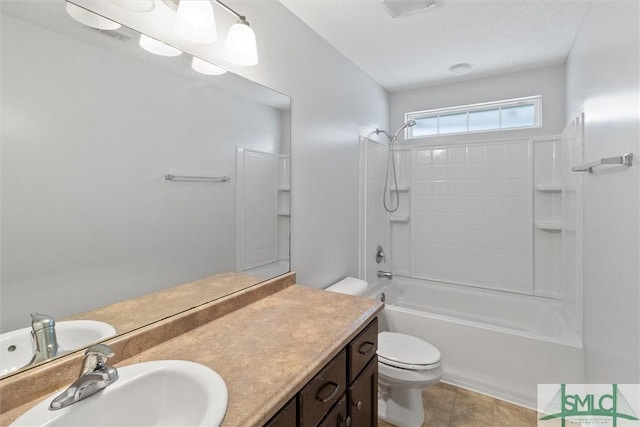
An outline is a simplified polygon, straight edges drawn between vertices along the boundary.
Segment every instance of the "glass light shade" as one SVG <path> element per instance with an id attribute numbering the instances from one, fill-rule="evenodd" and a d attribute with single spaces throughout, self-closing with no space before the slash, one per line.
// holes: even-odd
<path id="1" fill-rule="evenodd" d="M 182 51 L 157 40 L 148 36 L 144 34 L 141 34 L 139 44 L 143 49 L 151 53 L 162 56 L 176 56 L 181 55 Z"/>
<path id="2" fill-rule="evenodd" d="M 114 4 L 128 11 L 144 13 L 149 12 L 153 10 L 155 6 L 153 0 L 109 0 Z"/>
<path id="3" fill-rule="evenodd" d="M 121 27 L 120 24 L 103 17 L 71 3 L 67 2 L 66 5 L 66 10 L 69 15 L 77 21 L 87 26 L 104 30 L 115 30 Z"/>
<path id="4" fill-rule="evenodd" d="M 179 36 L 188 41 L 205 44 L 212 43 L 217 39 L 216 29 L 212 5 L 209 0 L 180 0 L 176 15 L 174 30 Z"/>
<path id="5" fill-rule="evenodd" d="M 191 67 L 197 72 L 208 75 L 221 75 L 227 72 L 226 70 L 216 65 L 215 65 L 196 57 L 193 57 Z"/>
<path id="6" fill-rule="evenodd" d="M 258 62 L 256 42 L 255 34 L 247 22 L 243 20 L 240 20 L 230 28 L 226 40 L 223 52 L 224 58 L 230 62 L 238 65 L 249 66 L 256 65 Z"/>

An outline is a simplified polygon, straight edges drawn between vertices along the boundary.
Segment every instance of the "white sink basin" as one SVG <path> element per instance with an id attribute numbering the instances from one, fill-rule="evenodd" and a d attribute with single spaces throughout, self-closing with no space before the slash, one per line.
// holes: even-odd
<path id="1" fill-rule="evenodd" d="M 63 426 L 68 427 L 83 426 L 220 426 L 225 415 L 228 401 L 228 392 L 224 381 L 215 371 L 198 363 L 175 360 L 162 360 L 126 366 L 118 369 L 119 379 L 114 383 L 96 394 L 62 409 L 53 411 L 49 409 L 50 402 L 61 390 L 51 395 L 16 420 L 11 426 Z"/>
<path id="2" fill-rule="evenodd" d="M 66 352 L 75 350 L 105 339 L 116 334 L 116 330 L 109 324 L 102 322 L 89 320 L 57 321 L 55 326 L 58 343 L 62 350 Z M 24 367 L 32 359 L 34 352 L 34 346 L 31 336 L 31 328 L 27 327 L 9 332 L 0 335 L 0 375 L 4 375 Z"/>

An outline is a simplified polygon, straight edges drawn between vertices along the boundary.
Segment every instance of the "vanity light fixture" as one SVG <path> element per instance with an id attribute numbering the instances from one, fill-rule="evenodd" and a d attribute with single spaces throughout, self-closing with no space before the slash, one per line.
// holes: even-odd
<path id="1" fill-rule="evenodd" d="M 212 43 L 217 40 L 216 28 L 212 6 L 209 0 L 182 0 L 178 3 L 174 31 L 182 38 L 191 42 L 205 44 Z"/>
<path id="2" fill-rule="evenodd" d="M 156 55 L 172 57 L 181 55 L 182 51 L 178 49 L 168 45 L 162 42 L 148 36 L 144 34 L 140 34 L 139 45 L 145 50 Z"/>
<path id="3" fill-rule="evenodd" d="M 222 75 L 228 71 L 216 65 L 212 64 L 197 57 L 193 57 L 191 66 L 193 70 L 202 74 L 211 75 Z"/>
<path id="4" fill-rule="evenodd" d="M 66 2 L 66 11 L 72 18 L 86 26 L 103 30 L 115 30 L 121 27 L 120 24 L 110 20 L 72 3 Z"/>
<path id="5" fill-rule="evenodd" d="M 239 65 L 248 66 L 252 66 L 258 63 L 257 51 L 255 34 L 246 20 L 242 15 L 237 22 L 231 26 L 227 35 L 223 52 L 223 57 L 230 62 Z"/>
<path id="6" fill-rule="evenodd" d="M 144 13 L 152 11 L 155 7 L 153 0 L 110 0 L 112 3 L 121 8 L 129 11 L 134 12 Z"/>
<path id="7" fill-rule="evenodd" d="M 210 0 L 163 0 L 166 5 L 177 12 L 174 30 L 178 35 L 186 40 L 198 43 L 210 43 L 216 40 L 215 22 Z M 228 61 L 238 65 L 249 66 L 256 65 L 258 61 L 256 37 L 245 16 L 241 15 L 219 0 L 211 0 L 237 18 L 237 22 L 229 28 L 223 51 L 223 57 Z"/>

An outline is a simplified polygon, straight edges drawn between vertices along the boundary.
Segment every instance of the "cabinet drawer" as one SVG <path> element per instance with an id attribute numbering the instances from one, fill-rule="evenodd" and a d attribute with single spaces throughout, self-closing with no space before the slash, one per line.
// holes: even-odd
<path id="1" fill-rule="evenodd" d="M 351 421 L 348 417 L 347 398 L 344 394 L 339 401 L 335 405 L 327 415 L 321 422 L 317 427 L 349 427 L 352 425 Z"/>
<path id="2" fill-rule="evenodd" d="M 305 427 L 315 427 L 318 423 L 335 403 L 339 400 L 346 390 L 346 351 L 343 350 L 305 386 L 299 395 L 299 412 L 300 426 Z"/>
<path id="3" fill-rule="evenodd" d="M 265 427 L 296 427 L 297 414 L 296 407 L 296 401 L 295 397 L 287 403 L 270 421 L 265 424 Z"/>
<path id="4" fill-rule="evenodd" d="M 378 345 L 378 320 L 376 317 L 367 327 L 367 328 L 358 335 L 348 346 L 348 357 L 349 361 L 348 365 L 348 381 L 350 385 L 356 378 L 376 353 Z"/>

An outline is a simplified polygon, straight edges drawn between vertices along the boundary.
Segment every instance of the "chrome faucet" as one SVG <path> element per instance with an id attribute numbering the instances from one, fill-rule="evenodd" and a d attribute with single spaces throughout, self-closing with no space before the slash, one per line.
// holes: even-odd
<path id="1" fill-rule="evenodd" d="M 378 274 L 377 274 L 379 278 L 386 278 L 390 280 L 394 279 L 393 278 L 393 276 L 392 272 L 382 271 L 378 271 Z"/>
<path id="2" fill-rule="evenodd" d="M 52 401 L 49 407 L 50 410 L 55 410 L 63 408 L 80 401 L 102 390 L 119 379 L 117 369 L 106 365 L 106 360 L 115 354 L 110 347 L 104 344 L 97 344 L 90 347 L 86 350 L 82 369 L 79 378 L 75 381 L 63 392 Z"/>
<path id="3" fill-rule="evenodd" d="M 32 323 L 31 322 L 32 329 L 31 333 L 34 344 L 34 355 L 31 360 L 26 366 L 30 366 L 35 364 L 55 357 L 59 354 L 60 350 L 57 340 L 55 328 L 55 321 L 52 316 L 36 313 L 31 313 Z"/>

